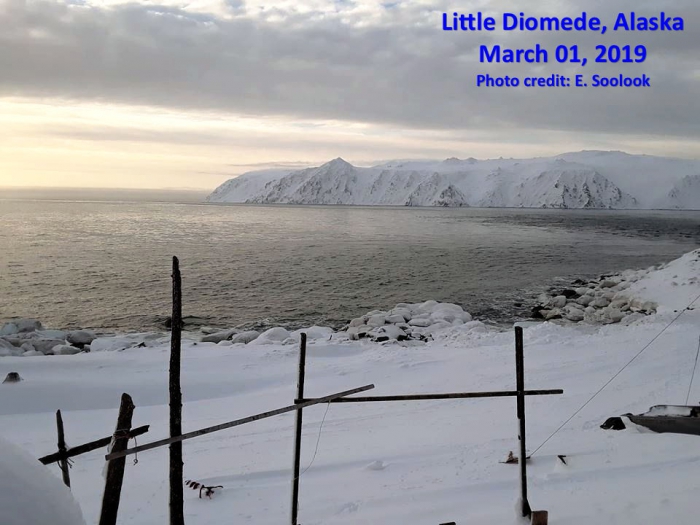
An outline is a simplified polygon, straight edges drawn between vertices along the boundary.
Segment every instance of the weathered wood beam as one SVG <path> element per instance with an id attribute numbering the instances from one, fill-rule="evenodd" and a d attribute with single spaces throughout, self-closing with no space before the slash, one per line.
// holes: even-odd
<path id="1" fill-rule="evenodd" d="M 58 452 L 39 458 L 40 462 L 45 465 L 51 464 L 65 458 L 66 459 L 76 456 L 101 448 L 108 446 L 111 442 L 113 436 L 109 436 L 95 441 L 90 442 L 74 447 L 68 448 L 65 453 Z M 132 438 L 147 433 L 149 430 L 149 425 L 145 425 L 134 429 L 129 432 L 129 437 Z"/>
<path id="2" fill-rule="evenodd" d="M 448 393 L 426 394 L 397 395 L 359 397 L 348 397 L 336 398 L 330 402 L 333 403 L 383 402 L 400 401 L 433 400 L 479 398 L 510 397 L 516 397 L 520 393 L 516 390 L 514 391 L 468 392 L 464 393 Z M 550 390 L 527 390 L 522 393 L 527 396 L 552 395 L 564 394 L 562 389 L 552 389 Z M 316 399 L 315 397 L 295 400 L 299 402 L 304 402 Z"/>
<path id="3" fill-rule="evenodd" d="M 318 404 L 326 403 L 340 397 L 373 389 L 374 385 L 370 384 L 365 386 L 356 388 L 319 398 L 292 405 L 214 426 L 205 428 L 187 433 L 181 435 L 157 441 L 119 452 L 114 452 L 105 456 L 105 460 L 109 461 L 140 452 L 160 447 L 175 442 L 177 442 L 233 427 L 297 410 Z"/>

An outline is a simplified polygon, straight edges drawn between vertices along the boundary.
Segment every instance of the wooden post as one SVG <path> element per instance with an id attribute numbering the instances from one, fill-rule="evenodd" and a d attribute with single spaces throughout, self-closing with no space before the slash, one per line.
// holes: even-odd
<path id="1" fill-rule="evenodd" d="M 109 462 L 106 479 L 99 525 L 116 525 L 126 459 L 124 458 L 119 458 Z M 121 404 L 114 436 L 114 444 L 111 450 L 115 452 L 126 450 L 128 446 L 129 434 L 131 427 L 134 405 L 132 399 L 128 394 L 124 393 L 121 398 Z"/>
<path id="2" fill-rule="evenodd" d="M 65 441 L 63 420 L 62 419 L 61 411 L 57 409 L 56 416 L 58 439 L 58 452 L 61 456 L 61 458 L 58 462 L 62 472 L 63 483 L 70 489 L 70 480 L 68 460 L 66 456 L 67 449 Z"/>
<path id="3" fill-rule="evenodd" d="M 523 328 L 518 326 L 515 329 L 516 355 L 516 379 L 517 401 L 517 415 L 519 422 L 519 436 L 520 446 L 519 459 L 521 483 L 521 491 L 522 517 L 530 517 L 531 511 L 527 496 L 527 469 L 526 446 L 525 394 L 524 375 Z"/>
<path id="4" fill-rule="evenodd" d="M 548 525 L 548 511 L 544 510 L 539 510 L 537 511 L 532 511 L 531 520 L 531 525 Z"/>
<path id="5" fill-rule="evenodd" d="M 296 410 L 295 421 L 295 436 L 293 474 L 292 487 L 291 516 L 291 525 L 297 525 L 298 513 L 299 485 L 301 450 L 302 428 L 302 409 Z M 307 337 L 305 333 L 301 333 L 298 373 L 297 394 L 297 400 L 302 400 L 304 396 L 305 368 L 306 358 L 306 341 Z M 296 404 L 301 401 L 295 401 Z"/>
<path id="6" fill-rule="evenodd" d="M 171 338 L 171 350 L 169 370 L 170 420 L 170 437 L 180 436 L 182 432 L 182 397 L 180 380 L 181 358 L 182 297 L 181 290 L 181 276 L 179 268 L 179 261 L 177 257 L 173 257 L 172 266 L 172 315 Z M 170 525 L 184 525 L 183 463 L 182 456 L 182 441 L 169 444 L 169 480 L 170 484 L 169 501 Z"/>

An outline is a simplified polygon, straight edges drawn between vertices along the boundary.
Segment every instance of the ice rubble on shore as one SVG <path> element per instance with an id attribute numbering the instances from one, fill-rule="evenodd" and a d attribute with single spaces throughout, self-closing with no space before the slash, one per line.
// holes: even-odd
<path id="1" fill-rule="evenodd" d="M 677 298 L 690 299 L 678 291 L 698 283 L 700 272 L 697 267 L 700 250 L 695 250 L 670 263 L 641 270 L 627 270 L 615 275 L 602 276 L 588 282 L 577 280 L 569 287 L 547 294 L 542 294 L 533 310 L 533 318 L 562 324 L 575 324 L 604 325 L 618 323 L 628 325 L 636 323 L 657 312 L 660 302 L 677 305 Z M 410 346 L 423 345 L 432 340 L 453 338 L 461 334 L 478 334 L 494 329 L 475 319 L 459 305 L 429 300 L 421 303 L 400 303 L 387 310 L 374 310 L 350 321 L 347 326 L 338 331 L 328 327 L 313 326 L 291 332 L 282 327 L 274 327 L 262 332 L 232 328 L 220 330 L 205 327 L 199 332 L 185 332 L 183 337 L 188 340 L 225 346 L 244 345 L 297 344 L 302 332 L 306 332 L 308 341 L 332 341 L 340 343 L 349 341 L 366 340 L 377 343 Z M 44 329 L 40 321 L 32 319 L 10 321 L 0 328 L 0 356 L 72 355 L 80 352 L 113 351 L 136 347 L 154 347 L 169 341 L 168 333 L 139 333 L 98 337 L 94 332 L 85 330 L 65 331 Z"/>

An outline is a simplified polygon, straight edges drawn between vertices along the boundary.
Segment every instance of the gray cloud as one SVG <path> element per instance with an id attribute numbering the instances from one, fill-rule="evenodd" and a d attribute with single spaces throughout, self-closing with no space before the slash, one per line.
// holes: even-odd
<path id="1" fill-rule="evenodd" d="M 275 9 L 266 10 L 264 16 L 236 16 L 230 19 L 163 6 L 132 4 L 104 8 L 44 2 L 34 3 L 9 0 L 0 11 L 0 96 L 49 97 L 261 115 L 364 121 L 420 129 L 491 130 L 529 129 L 682 136 L 700 136 L 699 34 L 700 6 L 696 0 L 567 1 L 557 9 L 538 13 L 530 3 L 494 2 L 490 9 L 564 16 L 575 16 L 584 10 L 611 25 L 618 11 L 657 15 L 662 10 L 686 18 L 685 33 L 616 33 L 601 34 L 529 33 L 442 33 L 439 12 L 460 9 L 461 2 L 436 1 L 429 7 L 419 4 L 389 2 L 378 21 L 359 24 L 362 20 Z M 579 44 L 591 61 L 596 44 L 646 44 L 650 56 L 645 64 L 576 67 L 557 64 L 541 66 L 478 64 L 478 45 L 499 43 L 514 47 L 529 47 L 538 42 L 553 51 L 557 44 Z M 522 75 L 644 73 L 652 77 L 652 89 L 476 89 L 473 78 L 479 73 Z M 244 1 L 228 0 L 229 11 L 235 15 L 246 13 Z"/>

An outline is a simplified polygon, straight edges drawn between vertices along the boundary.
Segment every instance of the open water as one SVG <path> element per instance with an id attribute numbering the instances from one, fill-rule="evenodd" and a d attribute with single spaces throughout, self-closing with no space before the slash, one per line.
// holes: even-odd
<path id="1" fill-rule="evenodd" d="M 178 202 L 167 202 L 168 198 L 114 201 L 84 197 L 57 200 L 29 193 L 0 196 L 0 320 L 32 316 L 55 328 L 87 327 L 109 332 L 159 329 L 170 310 L 170 257 L 179 256 L 183 277 L 184 314 L 194 323 L 220 327 L 281 325 L 295 327 L 312 323 L 337 326 L 369 310 L 388 308 L 399 302 L 415 302 L 432 299 L 457 303 L 479 318 L 501 323 L 524 317 L 537 294 L 553 285 L 630 268 L 642 268 L 669 260 L 700 246 L 700 212 L 405 208 L 298 206 L 203 205 L 177 195 Z"/>

